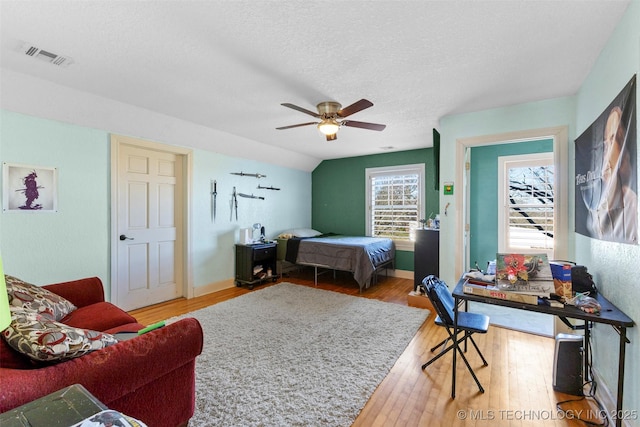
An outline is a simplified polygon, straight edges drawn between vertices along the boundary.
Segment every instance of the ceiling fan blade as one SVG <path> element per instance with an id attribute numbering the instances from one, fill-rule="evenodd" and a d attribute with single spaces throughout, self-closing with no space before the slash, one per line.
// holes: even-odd
<path id="1" fill-rule="evenodd" d="M 361 128 L 370 130 L 381 131 L 385 129 L 387 125 L 381 124 L 371 123 L 356 121 L 348 120 L 344 120 L 346 121 L 342 121 L 341 125 L 351 127 Z"/>
<path id="2" fill-rule="evenodd" d="M 290 103 L 283 103 L 280 105 L 299 111 L 317 118 L 320 118 L 320 115 L 317 113 L 306 109 L 295 105 Z"/>
<path id="3" fill-rule="evenodd" d="M 334 134 L 326 135 L 326 140 L 328 141 L 332 141 L 337 139 L 337 133 Z"/>
<path id="4" fill-rule="evenodd" d="M 344 108 L 337 112 L 338 117 L 346 117 L 353 114 L 370 107 L 373 106 L 373 103 L 365 99 L 362 99 Z"/>
<path id="5" fill-rule="evenodd" d="M 299 127 L 311 125 L 316 125 L 319 123 L 315 122 L 306 122 L 308 123 L 304 123 L 293 125 L 285 126 L 275 128 L 278 130 L 282 130 Z"/>

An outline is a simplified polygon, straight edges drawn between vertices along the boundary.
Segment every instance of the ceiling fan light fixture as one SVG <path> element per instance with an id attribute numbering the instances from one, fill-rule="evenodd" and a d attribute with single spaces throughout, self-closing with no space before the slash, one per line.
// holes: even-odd
<path id="1" fill-rule="evenodd" d="M 325 135 L 332 135 L 336 134 L 339 129 L 340 125 L 335 119 L 325 119 L 320 122 L 317 127 L 320 132 Z"/>

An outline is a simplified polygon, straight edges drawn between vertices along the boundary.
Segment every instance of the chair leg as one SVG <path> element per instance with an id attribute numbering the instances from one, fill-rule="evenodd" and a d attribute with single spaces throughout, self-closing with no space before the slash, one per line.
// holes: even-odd
<path id="1" fill-rule="evenodd" d="M 462 358 L 466 366 L 476 383 L 481 393 L 484 393 L 485 391 L 474 372 L 465 356 L 463 351 L 458 347 L 458 351 Z"/>
<path id="2" fill-rule="evenodd" d="M 448 331 L 450 336 L 431 349 L 432 353 L 436 348 L 443 346 L 443 348 L 438 354 L 428 361 L 422 365 L 422 371 L 428 366 L 437 360 L 444 355 L 453 348 L 453 344 L 447 347 L 446 348 L 446 343 L 451 339 L 453 342 L 453 334 Z M 458 341 L 458 345 L 462 340 L 466 337 L 461 337 Z"/>
<path id="3" fill-rule="evenodd" d="M 431 353 L 432 352 L 436 351 L 434 350 L 442 346 L 446 346 L 447 341 L 448 343 L 449 338 L 447 338 L 445 339 L 430 349 Z"/>
<path id="4" fill-rule="evenodd" d="M 477 352 L 481 358 L 481 359 L 483 362 L 484 366 L 488 366 L 488 362 L 485 359 L 483 355 L 471 335 L 469 335 L 469 339 L 470 339 Z"/>
<path id="5" fill-rule="evenodd" d="M 449 346 L 444 348 L 434 357 L 421 366 L 423 370 L 428 366 L 437 360 L 453 348 L 453 344 Z M 457 342 L 458 346 L 464 341 L 466 341 L 469 337 L 473 342 L 473 340 L 468 332 L 465 332 L 464 335 L 458 338 Z M 453 336 L 451 333 L 451 336 L 432 348 L 431 351 L 437 348 L 446 344 L 450 339 L 453 340 Z M 487 366 L 486 362 L 483 356 L 478 350 L 482 359 L 485 363 L 485 366 Z M 478 349 L 477 345 L 475 349 Z M 458 332 L 462 333 L 463 331 Z"/>
<path id="6" fill-rule="evenodd" d="M 445 348 L 439 353 L 431 359 L 422 365 L 421 369 L 423 370 L 431 364 L 443 356 L 449 351 L 453 348 L 453 344 L 446 348 Z"/>
<path id="7" fill-rule="evenodd" d="M 422 365 L 422 371 L 431 364 L 443 356 L 456 346 L 459 354 L 460 354 L 467 368 L 477 385 L 481 393 L 485 392 L 480 382 L 465 356 L 467 339 L 471 340 L 472 344 L 475 348 L 482 360 L 485 367 L 489 365 L 471 335 L 473 335 L 467 331 L 459 331 L 464 332 L 462 336 L 456 340 L 454 338 L 452 333 L 447 329 L 450 337 L 433 347 L 431 351 L 446 344 L 449 339 L 455 340 L 455 344 L 453 343 L 448 347 L 444 348 L 434 357 Z M 460 344 L 464 341 L 465 347 L 464 351 L 460 348 Z"/>

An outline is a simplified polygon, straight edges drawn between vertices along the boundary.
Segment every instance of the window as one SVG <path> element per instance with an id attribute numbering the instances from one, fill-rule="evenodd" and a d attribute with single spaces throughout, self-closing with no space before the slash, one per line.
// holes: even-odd
<path id="1" fill-rule="evenodd" d="M 411 239 L 411 232 L 417 225 L 420 219 L 425 218 L 424 213 L 423 200 L 425 191 L 424 178 L 425 173 L 424 164 L 407 165 L 373 168 L 365 169 L 367 184 L 367 235 L 375 237 L 387 237 L 393 239 L 398 249 L 405 250 L 413 250 L 413 243 Z"/>
<path id="2" fill-rule="evenodd" d="M 537 252 L 546 253 L 552 259 L 554 258 L 555 196 L 553 153 L 539 153 L 530 155 L 499 157 L 500 173 L 499 224 L 499 252 L 533 253 Z"/>

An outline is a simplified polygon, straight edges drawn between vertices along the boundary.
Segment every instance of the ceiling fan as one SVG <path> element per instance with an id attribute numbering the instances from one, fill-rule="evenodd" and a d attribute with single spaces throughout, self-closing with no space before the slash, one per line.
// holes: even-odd
<path id="1" fill-rule="evenodd" d="M 310 125 L 317 125 L 318 130 L 325 135 L 327 141 L 337 140 L 337 133 L 341 126 L 346 126 L 381 131 L 385 129 L 386 125 L 349 120 L 340 120 L 374 105 L 366 99 L 362 99 L 344 108 L 338 102 L 328 101 L 317 104 L 318 113 L 306 109 L 289 103 L 282 103 L 281 105 L 304 113 L 312 116 L 320 120 L 320 122 L 310 122 L 275 128 L 281 130 Z"/>

